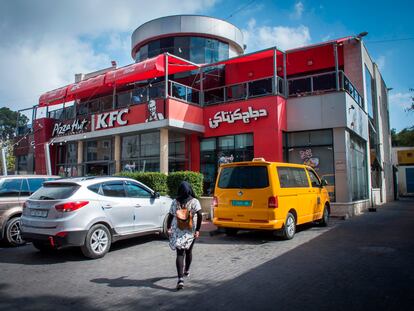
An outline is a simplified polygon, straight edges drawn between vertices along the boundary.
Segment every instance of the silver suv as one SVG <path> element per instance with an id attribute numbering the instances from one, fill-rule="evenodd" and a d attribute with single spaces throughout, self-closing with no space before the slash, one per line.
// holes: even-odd
<path id="1" fill-rule="evenodd" d="M 20 229 L 20 217 L 22 213 L 22 207 L 24 203 L 31 194 L 40 188 L 45 181 L 60 178 L 59 176 L 35 175 L 14 175 L 12 176 L 0 176 L 0 239 L 10 245 L 17 246 L 24 244 L 26 242 L 21 238 Z"/>
<path id="2" fill-rule="evenodd" d="M 21 221 L 21 227 L 23 238 L 32 242 L 35 247 L 41 251 L 68 246 L 80 246 L 84 256 L 91 258 L 101 258 L 109 251 L 112 242 L 125 238 L 155 233 L 167 234 L 166 229 L 166 220 L 172 200 L 167 197 L 162 197 L 156 192 L 144 185 L 132 179 L 115 177 L 86 177 L 80 178 L 63 179 L 46 183 L 27 200 L 24 206 Z"/>

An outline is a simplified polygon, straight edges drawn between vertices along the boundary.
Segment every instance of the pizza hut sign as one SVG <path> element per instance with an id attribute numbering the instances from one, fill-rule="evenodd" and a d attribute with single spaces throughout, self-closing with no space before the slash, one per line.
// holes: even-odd
<path id="1" fill-rule="evenodd" d="M 82 132 L 85 130 L 87 125 L 89 121 L 85 119 L 82 120 L 76 119 L 71 123 L 65 124 L 61 122 L 62 123 L 55 123 L 52 133 L 52 137 L 65 135 L 68 134 L 73 134 L 77 133 Z"/>

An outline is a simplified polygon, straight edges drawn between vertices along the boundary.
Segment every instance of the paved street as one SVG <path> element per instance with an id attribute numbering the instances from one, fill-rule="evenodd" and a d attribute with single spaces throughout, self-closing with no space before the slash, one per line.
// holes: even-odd
<path id="1" fill-rule="evenodd" d="M 222 234 L 209 235 L 205 232 L 194 248 L 194 260 L 190 278 L 186 281 L 184 290 L 176 293 L 175 255 L 169 248 L 167 242 L 154 236 L 119 242 L 113 245 L 112 251 L 101 260 L 86 260 L 78 249 L 68 249 L 50 254 L 40 254 L 30 245 L 18 248 L 0 248 L 0 310 L 159 310 L 305 310 L 405 310 L 414 303 L 414 199 L 406 199 L 379 208 L 376 213 L 369 213 L 347 220 L 334 220 L 328 228 L 306 226 L 290 241 L 274 241 L 268 234 L 243 232 L 235 237 L 227 237 Z"/>

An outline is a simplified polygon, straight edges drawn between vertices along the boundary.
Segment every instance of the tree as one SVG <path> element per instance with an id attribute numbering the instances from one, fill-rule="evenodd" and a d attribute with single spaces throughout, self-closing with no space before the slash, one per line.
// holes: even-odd
<path id="1" fill-rule="evenodd" d="M 0 144 L 1 149 L 2 148 L 6 147 L 6 156 L 7 170 L 10 171 L 14 171 L 15 169 L 15 157 L 13 154 L 13 144 L 11 140 L 10 140 L 6 143 Z M 3 163 L 2 159 L 1 150 L 0 151 L 0 174 L 4 174 L 3 167 Z"/>
<path id="2" fill-rule="evenodd" d="M 20 114 L 17 112 L 13 111 L 6 107 L 2 107 L 0 110 L 0 141 L 6 141 L 13 138 L 17 126 L 26 126 L 29 120 L 25 115 Z"/>
<path id="3" fill-rule="evenodd" d="M 398 133 L 397 134 L 396 129 L 391 129 L 392 146 L 410 146 L 408 147 L 414 146 L 414 126 L 411 126 L 413 127 L 403 129 Z"/>

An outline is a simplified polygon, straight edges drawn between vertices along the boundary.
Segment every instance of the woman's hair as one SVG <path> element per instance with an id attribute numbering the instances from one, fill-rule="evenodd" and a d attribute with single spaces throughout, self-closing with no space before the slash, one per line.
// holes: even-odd
<path id="1" fill-rule="evenodd" d="M 177 196 L 176 200 L 181 204 L 185 204 L 190 200 L 193 198 L 195 198 L 195 194 L 191 186 L 188 182 L 184 181 L 182 181 L 179 187 L 177 192 Z"/>

